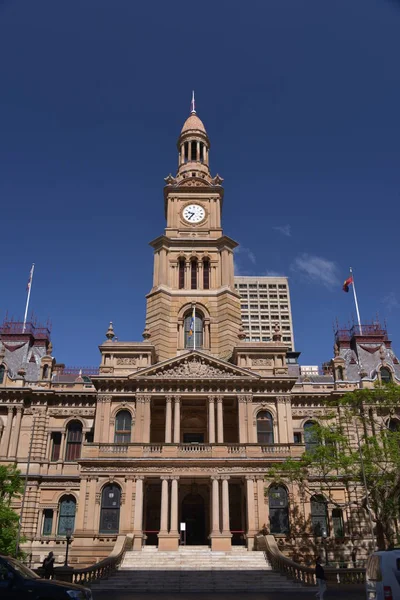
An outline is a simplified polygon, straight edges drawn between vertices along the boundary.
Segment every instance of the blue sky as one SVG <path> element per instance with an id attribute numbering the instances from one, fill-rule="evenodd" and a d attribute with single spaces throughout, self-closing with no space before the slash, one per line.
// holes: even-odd
<path id="1" fill-rule="evenodd" d="M 96 365 L 99 361 L 98 344 L 102 342 L 110 319 L 120 340 L 141 340 L 145 313 L 145 296 L 152 284 L 152 250 L 147 244 L 164 230 L 163 178 L 177 168 L 176 140 L 190 107 L 191 90 L 195 88 L 198 112 L 211 138 L 211 169 L 225 178 L 224 231 L 243 246 L 235 261 L 241 274 L 284 274 L 289 275 L 296 344 L 303 364 L 319 364 L 332 356 L 332 322 L 349 323 L 355 314 L 352 296 L 340 291 L 350 265 L 354 267 L 362 319 L 386 318 L 395 349 L 400 349 L 400 285 L 398 276 L 400 196 L 400 2 L 385 0 L 306 0 L 223 0 L 134 2 L 130 0 L 0 0 L 0 173 L 1 241 L 0 316 L 23 317 L 26 284 L 31 263 L 36 262 L 31 307 L 41 322 L 51 318 L 55 357 L 70 366 Z"/>

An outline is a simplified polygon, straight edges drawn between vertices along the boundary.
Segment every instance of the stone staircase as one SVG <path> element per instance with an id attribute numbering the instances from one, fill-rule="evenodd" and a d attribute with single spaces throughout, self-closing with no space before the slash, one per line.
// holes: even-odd
<path id="1" fill-rule="evenodd" d="M 172 592 L 261 592 L 288 591 L 309 592 L 310 588 L 304 588 L 299 583 L 293 582 L 273 570 L 267 561 L 263 552 L 250 552 L 242 547 L 235 547 L 229 552 L 217 552 L 203 546 L 182 547 L 176 552 L 159 552 L 157 547 L 145 546 L 142 552 L 132 551 L 127 552 L 117 573 L 106 580 L 93 584 L 93 591 Z"/>

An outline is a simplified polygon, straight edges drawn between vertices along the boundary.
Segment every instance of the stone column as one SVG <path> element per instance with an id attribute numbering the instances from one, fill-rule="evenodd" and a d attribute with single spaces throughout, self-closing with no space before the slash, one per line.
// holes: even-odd
<path id="1" fill-rule="evenodd" d="M 132 506 L 133 484 L 133 478 L 125 478 L 125 502 L 121 502 L 121 519 L 122 531 L 128 533 L 132 533 Z M 124 498 L 122 496 L 121 500 Z"/>
<path id="2" fill-rule="evenodd" d="M 274 442 L 283 443 L 287 443 L 288 441 L 287 435 L 286 418 L 286 406 L 285 408 L 286 398 L 284 397 L 277 397 L 277 421 L 278 439 Z"/>
<path id="3" fill-rule="evenodd" d="M 144 481 L 144 476 L 140 476 L 136 477 L 135 492 L 134 524 L 134 533 L 133 550 L 142 550 L 143 530 L 143 503 Z"/>
<path id="4" fill-rule="evenodd" d="M 151 395 L 146 394 L 142 396 L 143 408 L 143 429 L 142 433 L 143 433 L 142 441 L 145 443 L 150 443 L 151 417 Z"/>
<path id="5" fill-rule="evenodd" d="M 178 484 L 179 476 L 173 476 L 171 482 L 171 507 L 170 526 L 170 530 L 171 534 L 175 534 L 179 536 L 178 529 Z"/>
<path id="6" fill-rule="evenodd" d="M 11 433 L 13 418 L 13 407 L 9 406 L 8 408 L 7 421 L 1 442 L 0 451 L 0 457 L 7 457 L 8 453 L 9 444 Z"/>
<path id="7" fill-rule="evenodd" d="M 184 165 L 185 153 L 185 146 L 183 143 L 181 146 L 181 151 L 180 156 L 181 162 L 180 164 Z"/>
<path id="8" fill-rule="evenodd" d="M 15 458 L 16 456 L 19 438 L 21 425 L 22 413 L 22 407 L 18 406 L 16 409 L 16 415 L 14 427 L 9 450 L 9 454 L 10 458 Z"/>
<path id="9" fill-rule="evenodd" d="M 177 478 L 172 478 L 172 482 L 171 507 L 170 511 L 171 519 L 171 531 L 168 533 L 169 483 L 170 477 L 164 476 L 166 477 L 161 477 L 162 482 L 161 501 L 161 516 L 160 531 L 158 535 L 158 547 L 159 551 L 178 551 L 179 536 L 177 528 L 178 489 L 178 482 Z"/>
<path id="10" fill-rule="evenodd" d="M 165 443 L 171 443 L 172 437 L 172 397 L 170 396 L 166 396 L 166 409 L 165 432 Z"/>
<path id="11" fill-rule="evenodd" d="M 180 396 L 174 396 L 174 443 L 179 444 L 180 442 Z"/>
<path id="12" fill-rule="evenodd" d="M 246 476 L 247 508 L 247 522 L 248 526 L 247 537 L 247 545 L 249 550 L 253 550 L 254 540 L 254 536 L 256 532 L 255 521 L 255 510 L 254 487 L 254 475 L 250 475 Z"/>
<path id="13" fill-rule="evenodd" d="M 218 396 L 217 399 L 217 439 L 218 443 L 223 443 L 224 439 L 223 426 L 223 396 Z"/>
<path id="14" fill-rule="evenodd" d="M 168 499 L 169 493 L 169 477 L 161 477 L 161 483 L 162 487 L 161 492 L 161 513 L 160 530 L 160 534 L 168 533 L 168 511 L 169 497 Z"/>
<path id="15" fill-rule="evenodd" d="M 220 514 L 219 491 L 219 478 L 220 477 L 216 476 L 211 477 L 212 483 L 212 536 L 220 535 Z"/>
<path id="16" fill-rule="evenodd" d="M 291 400 L 290 396 L 286 396 L 285 399 L 285 409 L 286 421 L 287 437 L 288 443 L 293 444 L 294 442 L 293 421 L 292 417 Z"/>
<path id="17" fill-rule="evenodd" d="M 80 487 L 79 494 L 80 502 L 78 502 L 76 515 L 75 522 L 75 533 L 79 532 L 83 532 L 84 528 L 84 524 L 85 508 L 87 500 L 86 498 L 87 486 L 88 482 L 86 478 L 82 478 L 80 482 Z"/>
<path id="18" fill-rule="evenodd" d="M 209 427 L 209 443 L 211 444 L 215 443 L 215 407 L 214 396 L 209 396 L 208 399 L 208 405 Z"/>
<path id="19" fill-rule="evenodd" d="M 229 500 L 229 482 L 230 476 L 222 476 L 222 534 L 231 536 L 230 527 Z"/>
<path id="20" fill-rule="evenodd" d="M 239 439 L 239 443 L 245 444 L 247 441 L 247 414 L 246 395 L 239 395 L 237 399 L 238 403 L 238 417 Z"/>
<path id="21" fill-rule="evenodd" d="M 258 528 L 260 531 L 264 524 L 269 528 L 269 514 L 268 505 L 264 494 L 265 488 L 265 482 L 263 476 L 256 476 L 257 487 L 258 509 L 258 520 L 259 526 Z"/>
<path id="22" fill-rule="evenodd" d="M 248 394 L 250 395 L 246 395 L 246 402 L 247 424 L 247 443 L 253 443 L 257 441 L 256 436 L 256 429 L 253 423 L 253 414 L 252 395 Z"/>

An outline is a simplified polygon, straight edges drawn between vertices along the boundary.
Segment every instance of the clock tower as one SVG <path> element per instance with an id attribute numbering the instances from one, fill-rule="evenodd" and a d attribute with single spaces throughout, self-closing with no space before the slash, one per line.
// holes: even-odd
<path id="1" fill-rule="evenodd" d="M 222 178 L 218 175 L 212 178 L 209 166 L 210 142 L 203 123 L 197 115 L 192 100 L 192 112 L 184 124 L 178 140 L 178 170 L 175 177 L 170 174 L 165 180 L 164 199 L 166 226 L 164 234 L 151 242 L 154 252 L 153 286 L 147 297 L 146 324 L 144 335 L 155 347 L 158 360 L 165 360 L 194 349 L 203 351 L 224 359 L 230 359 L 234 346 L 238 343 L 241 327 L 240 299 L 234 288 L 233 250 L 238 243 L 223 234 L 221 223 L 223 200 Z"/>

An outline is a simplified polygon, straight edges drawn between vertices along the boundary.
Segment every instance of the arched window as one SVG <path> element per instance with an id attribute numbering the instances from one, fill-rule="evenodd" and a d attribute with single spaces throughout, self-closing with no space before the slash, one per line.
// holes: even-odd
<path id="1" fill-rule="evenodd" d="M 102 493 L 102 497 L 100 521 L 100 533 L 119 533 L 120 504 L 121 492 L 120 487 L 114 484 L 111 484 L 104 487 Z"/>
<path id="2" fill-rule="evenodd" d="M 75 518 L 76 506 L 76 502 L 75 498 L 71 495 L 67 496 L 63 496 L 60 501 L 59 507 L 58 530 L 57 531 L 58 535 L 67 535 L 67 533 L 72 533 L 74 530 Z"/>
<path id="3" fill-rule="evenodd" d="M 258 443 L 263 444 L 274 444 L 273 423 L 273 418 L 270 412 L 266 411 L 262 411 L 257 414 L 257 439 Z"/>
<path id="4" fill-rule="evenodd" d="M 66 448 L 65 461 L 75 461 L 79 459 L 81 454 L 82 434 L 82 424 L 78 421 L 73 421 L 68 424 L 67 433 Z"/>
<path id="5" fill-rule="evenodd" d="M 282 486 L 274 486 L 269 488 L 268 496 L 269 500 L 269 509 L 270 531 L 271 534 L 285 534 L 289 532 L 288 498 L 286 489 Z"/>
<path id="6" fill-rule="evenodd" d="M 344 537 L 344 533 L 343 516 L 342 511 L 340 508 L 336 508 L 332 510 L 332 520 L 333 530 L 335 538 L 342 538 Z"/>
<path id="7" fill-rule="evenodd" d="M 204 259 L 203 264 L 203 289 L 210 289 L 210 263 L 209 259 Z"/>
<path id="8" fill-rule="evenodd" d="M 318 442 L 316 434 L 313 428 L 315 427 L 316 423 L 312 421 L 307 421 L 304 425 L 304 439 L 306 450 L 307 452 L 311 452 L 315 451 L 318 445 Z"/>
<path id="9" fill-rule="evenodd" d="M 392 375 L 389 369 L 385 367 L 382 367 L 380 370 L 380 377 L 382 382 L 385 383 L 390 383 L 392 380 Z"/>
<path id="10" fill-rule="evenodd" d="M 2 384 L 4 380 L 5 371 L 5 367 L 4 365 L 0 365 L 0 384 Z"/>
<path id="11" fill-rule="evenodd" d="M 115 426 L 114 443 L 127 443 L 131 442 L 131 421 L 132 421 L 130 412 L 126 410 L 122 410 L 116 415 Z"/>
<path id="12" fill-rule="evenodd" d="M 195 348 L 199 349 L 203 347 L 203 320 L 202 316 L 197 313 L 193 319 L 192 312 L 191 312 L 184 318 L 184 336 L 185 348 L 194 348 L 194 340 L 195 342 Z"/>
<path id="13" fill-rule="evenodd" d="M 342 366 L 338 366 L 337 369 L 337 378 L 339 381 L 343 381 L 344 379 L 344 375 L 343 368 Z"/>
<path id="14" fill-rule="evenodd" d="M 43 379 L 47 379 L 48 377 L 49 367 L 48 365 L 44 365 L 43 370 Z"/>
<path id="15" fill-rule="evenodd" d="M 196 259 L 192 259 L 191 262 L 191 289 L 197 289 L 197 271 L 198 263 Z"/>
<path id="16" fill-rule="evenodd" d="M 184 289 L 185 281 L 185 261 L 182 257 L 178 262 L 178 269 L 179 285 L 179 289 Z"/>
<path id="17" fill-rule="evenodd" d="M 312 530 L 314 535 L 320 537 L 324 535 L 324 531 L 328 536 L 328 531 L 327 504 L 326 499 L 321 495 L 316 495 L 311 497 L 311 516 Z"/>

